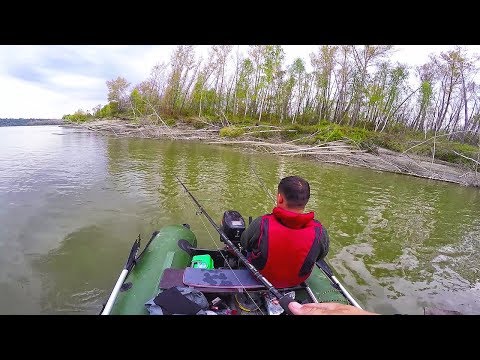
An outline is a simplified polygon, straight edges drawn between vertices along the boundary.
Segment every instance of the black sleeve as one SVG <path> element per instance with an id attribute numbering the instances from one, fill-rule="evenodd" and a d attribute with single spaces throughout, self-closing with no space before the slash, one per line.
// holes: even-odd
<path id="1" fill-rule="evenodd" d="M 322 234 L 320 240 L 320 248 L 321 248 L 317 261 L 320 260 L 324 259 L 327 255 L 329 250 L 329 238 L 328 233 L 326 228 L 322 226 Z"/>
<path id="2" fill-rule="evenodd" d="M 240 241 L 242 248 L 246 250 L 247 251 L 252 251 L 252 249 L 254 245 L 258 239 L 260 235 L 260 231 L 261 221 L 262 217 L 260 216 L 253 220 L 251 224 L 244 231 L 241 236 Z"/>

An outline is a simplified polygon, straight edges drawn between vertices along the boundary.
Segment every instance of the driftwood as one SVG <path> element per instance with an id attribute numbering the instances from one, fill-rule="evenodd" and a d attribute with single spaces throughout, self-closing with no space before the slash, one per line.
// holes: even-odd
<path id="1" fill-rule="evenodd" d="M 284 154 L 280 154 L 278 155 L 285 156 L 305 155 L 347 155 L 345 156 L 351 155 L 354 153 L 352 152 L 346 152 L 334 151 L 336 152 L 328 151 L 323 151 L 325 152 L 317 151 L 302 151 L 300 152 L 290 153 Z"/>
<path id="2" fill-rule="evenodd" d="M 343 148 L 351 149 L 358 152 L 366 152 L 366 150 L 360 150 L 352 149 L 352 147 L 348 145 L 336 145 L 334 146 L 315 146 L 304 148 L 293 149 L 281 150 L 274 153 L 279 154 L 281 154 L 291 152 L 312 151 L 314 151 L 318 149 L 329 149 L 333 152 L 334 152 L 338 151 L 333 149 L 345 149 Z"/>
<path id="3" fill-rule="evenodd" d="M 243 135 L 247 135 L 259 133 L 276 132 L 293 132 L 296 130 L 288 130 L 276 129 L 273 129 L 269 130 L 264 130 L 252 131 L 244 133 Z"/>
<path id="4" fill-rule="evenodd" d="M 224 144 L 241 144 L 254 145 L 258 145 L 276 147 L 282 147 L 289 146 L 284 144 L 278 143 L 268 143 L 263 141 L 243 140 L 218 140 L 216 141 L 211 141 L 207 143 Z M 292 147 L 296 147 L 296 145 L 291 145 Z"/>
<path id="5" fill-rule="evenodd" d="M 480 186 L 480 180 L 476 172 L 466 172 L 461 166 L 437 161 L 432 163 L 424 157 L 410 155 L 405 152 L 421 144 L 417 144 L 401 154 L 382 149 L 375 153 L 360 148 L 359 144 L 350 139 L 332 141 L 310 146 L 303 144 L 294 144 L 298 139 L 284 143 L 259 140 L 251 140 L 247 138 L 232 139 L 218 138 L 219 128 L 212 124 L 210 128 L 198 129 L 193 129 L 187 126 L 174 126 L 170 127 L 160 118 L 161 125 L 156 125 L 145 123 L 140 119 L 140 124 L 129 124 L 123 121 L 103 121 L 81 125 L 89 130 L 105 134 L 111 134 L 117 137 L 167 138 L 191 140 L 199 140 L 209 144 L 226 145 L 237 145 L 250 148 L 260 152 L 283 156 L 308 156 L 322 162 L 358 167 L 368 168 L 379 171 L 385 171 L 464 185 Z M 257 126 L 245 127 L 243 129 L 253 129 L 264 128 L 261 130 L 248 132 L 243 135 L 261 132 L 271 132 L 286 131 L 269 125 L 261 125 Z M 465 156 L 456 152 L 455 153 L 474 162 L 476 166 L 480 165 L 480 161 Z M 311 134 L 303 138 L 307 138 L 315 135 Z"/>

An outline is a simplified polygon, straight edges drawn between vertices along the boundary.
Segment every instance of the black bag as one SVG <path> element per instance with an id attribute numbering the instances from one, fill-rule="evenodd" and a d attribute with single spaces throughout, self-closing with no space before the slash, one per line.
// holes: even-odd
<path id="1" fill-rule="evenodd" d="M 199 291 L 189 287 L 172 287 L 165 290 L 160 293 L 153 299 L 153 303 L 161 308 L 161 312 L 165 315 L 171 315 L 175 314 L 180 315 L 195 315 L 203 310 L 208 309 L 209 305 L 208 301 L 203 294 Z M 148 311 L 152 314 L 154 313 L 159 314 L 158 308 L 152 313 L 152 302 L 147 302 L 150 306 Z"/>

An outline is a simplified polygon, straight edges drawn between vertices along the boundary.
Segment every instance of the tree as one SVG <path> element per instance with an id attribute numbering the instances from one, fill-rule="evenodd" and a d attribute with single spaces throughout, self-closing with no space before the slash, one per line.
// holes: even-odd
<path id="1" fill-rule="evenodd" d="M 124 78 L 119 76 L 116 79 L 107 81 L 108 94 L 107 98 L 109 102 L 116 102 L 117 104 L 118 112 L 124 112 L 128 110 L 129 106 L 128 101 L 129 103 L 128 96 L 128 90 L 130 83 Z"/>
<path id="2" fill-rule="evenodd" d="M 194 46 L 190 45 L 178 45 L 174 51 L 171 57 L 170 63 L 171 71 L 168 77 L 164 98 L 163 98 L 165 105 L 165 110 L 170 113 L 175 113 L 181 106 L 183 102 L 183 97 L 187 96 L 186 92 L 184 91 L 190 71 L 195 67 L 195 55 Z"/>
<path id="3" fill-rule="evenodd" d="M 386 56 L 393 46 L 391 45 L 382 45 L 376 46 L 366 45 L 362 48 L 355 46 L 351 46 L 353 59 L 356 69 L 354 79 L 354 88 L 352 94 L 352 101 L 354 106 L 350 120 L 348 125 L 354 126 L 359 118 L 361 108 L 366 88 L 366 83 L 368 80 L 368 71 L 369 67 L 379 60 Z"/>
<path id="4" fill-rule="evenodd" d="M 315 113 L 317 121 L 318 122 L 324 119 L 330 119 L 331 107 L 333 103 L 330 98 L 332 87 L 332 79 L 334 75 L 334 71 L 336 56 L 339 47 L 326 45 L 319 47 L 318 52 L 310 54 L 310 59 L 313 69 L 315 92 L 313 107 L 315 108 Z"/>
<path id="5" fill-rule="evenodd" d="M 305 74 L 305 65 L 303 59 L 299 58 L 296 58 L 291 66 L 290 66 L 289 70 L 291 74 L 293 82 L 293 86 L 297 88 L 296 104 L 296 108 L 293 113 L 292 124 L 295 123 L 295 120 L 299 113 L 300 107 L 303 100 L 302 93 L 302 89 L 303 81 Z"/>

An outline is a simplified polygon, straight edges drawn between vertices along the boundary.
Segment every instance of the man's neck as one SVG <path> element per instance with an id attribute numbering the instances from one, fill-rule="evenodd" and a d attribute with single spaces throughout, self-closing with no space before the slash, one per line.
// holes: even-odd
<path id="1" fill-rule="evenodd" d="M 292 212 L 301 214 L 304 213 L 304 208 L 290 208 L 283 205 L 279 205 L 279 203 L 277 206 L 285 210 Z"/>

